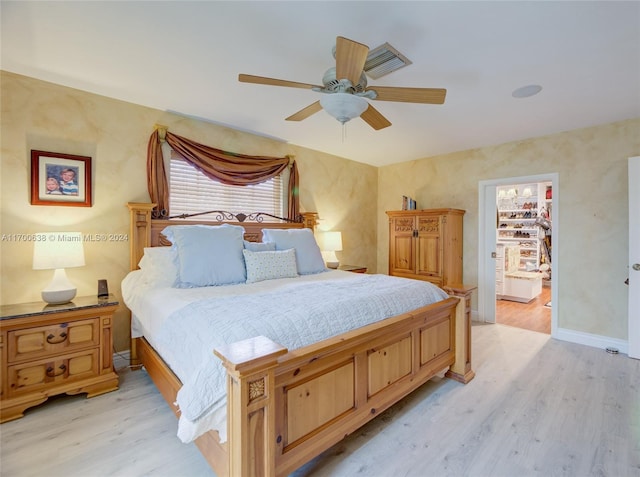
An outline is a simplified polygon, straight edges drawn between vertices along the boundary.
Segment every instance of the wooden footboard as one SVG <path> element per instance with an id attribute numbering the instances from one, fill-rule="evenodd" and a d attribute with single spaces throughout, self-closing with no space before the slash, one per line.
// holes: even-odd
<path id="1" fill-rule="evenodd" d="M 216 349 L 215 354 L 221 358 L 228 372 L 229 398 L 228 404 L 229 456 L 229 476 L 258 476 L 287 475 L 372 419 L 437 374 L 449 368 L 455 361 L 455 330 L 457 297 L 452 298 L 339 336 L 301 349 L 289 352 L 266 338 L 260 337 Z"/>

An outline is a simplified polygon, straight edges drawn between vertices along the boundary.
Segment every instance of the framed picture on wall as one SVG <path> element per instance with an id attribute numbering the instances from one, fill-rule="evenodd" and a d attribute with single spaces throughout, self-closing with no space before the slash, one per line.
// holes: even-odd
<path id="1" fill-rule="evenodd" d="M 35 150 L 31 150 L 31 205 L 71 206 L 86 207 L 92 207 L 91 180 L 91 157 Z"/>

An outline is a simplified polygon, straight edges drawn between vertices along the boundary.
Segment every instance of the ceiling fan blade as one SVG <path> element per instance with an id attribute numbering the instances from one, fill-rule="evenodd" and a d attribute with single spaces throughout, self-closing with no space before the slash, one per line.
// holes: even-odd
<path id="1" fill-rule="evenodd" d="M 319 101 L 317 101 L 290 116 L 285 119 L 288 121 L 299 121 L 303 120 L 321 110 L 322 110 L 322 106 L 321 106 Z"/>
<path id="2" fill-rule="evenodd" d="M 362 74 L 369 50 L 368 46 L 339 36 L 336 41 L 336 77 L 338 80 L 343 79 L 348 79 L 352 85 L 357 85 Z"/>
<path id="3" fill-rule="evenodd" d="M 316 87 L 321 89 L 321 86 L 310 84 L 290 81 L 258 76 L 243 74 L 239 74 L 238 79 L 241 82 L 259 84 L 276 86 L 293 87 L 297 88 L 310 89 Z"/>
<path id="4" fill-rule="evenodd" d="M 391 126 L 391 123 L 378 111 L 370 104 L 369 104 L 368 108 L 362 113 L 360 117 L 374 129 L 379 130 Z"/>
<path id="5" fill-rule="evenodd" d="M 436 88 L 411 88 L 393 87 L 373 86 L 369 88 L 377 93 L 376 100 L 386 101 L 415 103 L 434 104 L 443 104 L 446 96 L 446 89 Z"/>

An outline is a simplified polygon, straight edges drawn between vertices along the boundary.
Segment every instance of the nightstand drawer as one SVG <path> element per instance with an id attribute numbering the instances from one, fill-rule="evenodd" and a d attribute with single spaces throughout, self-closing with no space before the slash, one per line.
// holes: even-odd
<path id="1" fill-rule="evenodd" d="M 8 362 L 12 363 L 29 359 L 51 356 L 59 353 L 97 346 L 100 344 L 100 327 L 99 318 L 86 319 L 88 320 L 73 321 L 46 326 L 27 328 L 8 332 Z"/>
<path id="2" fill-rule="evenodd" d="M 8 391 L 9 397 L 24 393 L 32 392 L 58 385 L 99 375 L 99 350 L 97 348 L 71 354 L 55 359 L 44 359 L 16 365 L 8 367 Z"/>

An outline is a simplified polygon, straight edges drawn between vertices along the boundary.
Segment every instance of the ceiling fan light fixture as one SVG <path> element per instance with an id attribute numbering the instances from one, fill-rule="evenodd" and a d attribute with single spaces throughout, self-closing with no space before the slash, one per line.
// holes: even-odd
<path id="1" fill-rule="evenodd" d="M 359 117 L 368 107 L 368 102 L 362 97 L 347 93 L 324 94 L 320 100 L 320 104 L 326 112 L 343 124 L 356 117 Z"/>

